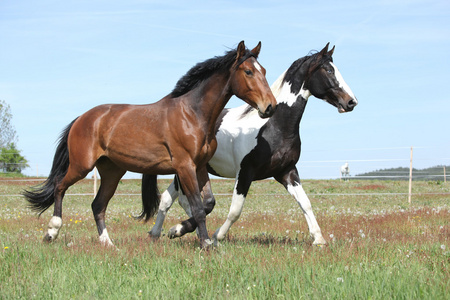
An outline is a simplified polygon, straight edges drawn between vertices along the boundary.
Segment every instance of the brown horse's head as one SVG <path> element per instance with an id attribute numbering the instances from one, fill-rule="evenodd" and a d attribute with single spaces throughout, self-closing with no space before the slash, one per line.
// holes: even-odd
<path id="1" fill-rule="evenodd" d="M 261 47 L 261 42 L 253 49 L 250 51 L 246 50 L 244 41 L 241 41 L 238 46 L 235 63 L 231 69 L 231 79 L 230 77 L 231 88 L 234 94 L 256 109 L 257 109 L 261 118 L 266 118 L 272 116 L 276 109 L 277 103 L 275 97 L 273 95 L 265 77 L 266 71 L 258 62 L 257 60 Z"/>

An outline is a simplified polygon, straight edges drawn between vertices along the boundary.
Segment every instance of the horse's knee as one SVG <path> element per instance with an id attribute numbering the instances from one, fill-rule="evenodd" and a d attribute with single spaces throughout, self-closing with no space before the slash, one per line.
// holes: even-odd
<path id="1" fill-rule="evenodd" d="M 205 209 L 206 214 L 212 213 L 210 212 L 214 209 L 216 202 L 214 197 L 210 197 L 210 198 L 205 199 L 205 205 L 204 203 Z"/>

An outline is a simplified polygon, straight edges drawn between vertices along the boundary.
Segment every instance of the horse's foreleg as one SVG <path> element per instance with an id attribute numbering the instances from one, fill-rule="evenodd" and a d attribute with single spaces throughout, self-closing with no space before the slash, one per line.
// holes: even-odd
<path id="1" fill-rule="evenodd" d="M 110 246 L 114 246 L 109 236 L 106 228 L 105 219 L 105 215 L 108 203 L 114 194 L 118 184 L 125 172 L 117 167 L 111 162 L 107 163 L 103 162 L 97 166 L 101 179 L 100 187 L 96 196 L 91 205 L 94 217 L 97 227 L 99 235 L 99 240 L 103 245 Z"/>
<path id="2" fill-rule="evenodd" d="M 213 236 L 215 244 L 218 241 L 223 240 L 231 227 L 239 218 L 241 214 L 245 201 L 247 194 L 253 179 L 253 177 L 247 174 L 241 170 L 236 180 L 234 189 L 230 208 L 229 213 L 225 222 L 219 229 L 217 229 Z"/>
<path id="3" fill-rule="evenodd" d="M 163 224 L 167 213 L 174 201 L 179 195 L 178 191 L 175 187 L 175 181 L 172 181 L 168 188 L 161 196 L 159 208 L 155 222 L 154 226 L 152 228 L 149 232 L 150 236 L 155 239 L 159 238 L 161 234 Z M 180 198 L 181 200 L 181 193 Z M 189 202 L 188 205 L 189 207 Z M 190 212 L 190 207 L 189 210 Z"/>
<path id="4" fill-rule="evenodd" d="M 326 244 L 326 242 L 322 235 L 321 230 L 314 215 L 312 208 L 311 203 L 309 199 L 301 185 L 300 180 L 297 169 L 292 169 L 282 177 L 276 177 L 275 179 L 279 181 L 295 199 L 298 203 L 303 212 L 309 228 L 310 234 L 314 238 L 313 244 L 318 245 Z"/>
<path id="5" fill-rule="evenodd" d="M 190 205 L 187 198 L 184 194 L 182 190 L 180 190 L 179 195 L 179 203 L 183 208 L 187 214 L 190 218 L 175 226 L 171 230 L 169 237 L 171 238 L 180 237 L 187 233 L 192 232 L 197 228 L 198 224 L 195 219 L 192 213 Z M 212 192 L 210 181 L 206 168 L 199 170 L 197 174 L 199 185 L 202 189 L 201 193 L 203 200 L 203 205 L 207 216 L 213 209 L 215 205 L 215 198 Z"/>
<path id="6" fill-rule="evenodd" d="M 208 247 L 212 244 L 209 238 L 206 226 L 206 214 L 199 190 L 199 183 L 196 172 L 194 171 L 195 167 L 189 168 L 186 167 L 178 169 L 178 175 L 181 186 L 190 204 L 194 222 L 190 222 L 193 220 L 187 220 L 173 227 L 169 231 L 169 237 L 172 238 L 181 236 L 188 232 L 191 232 L 195 230 L 195 225 L 198 225 L 198 235 L 200 239 L 201 247 L 204 248 Z"/>

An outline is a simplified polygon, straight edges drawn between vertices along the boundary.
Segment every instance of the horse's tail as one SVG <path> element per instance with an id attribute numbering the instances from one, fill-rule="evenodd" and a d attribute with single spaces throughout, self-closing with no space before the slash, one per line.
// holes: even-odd
<path id="1" fill-rule="evenodd" d="M 59 141 L 53 161 L 51 171 L 47 179 L 41 184 L 31 188 L 30 190 L 24 190 L 22 194 L 23 194 L 28 202 L 30 207 L 41 215 L 46 210 L 55 203 L 54 194 L 56 185 L 59 183 L 66 174 L 69 166 L 69 154 L 67 142 L 69 133 L 76 119 L 64 129 L 60 136 Z"/>
<path id="2" fill-rule="evenodd" d="M 160 195 L 159 190 L 157 186 L 157 176 L 153 175 L 143 174 L 142 179 L 142 191 L 141 189 L 143 209 L 141 214 L 136 218 L 140 219 L 144 219 L 145 222 L 149 220 L 157 211 L 159 207 L 160 201 Z"/>

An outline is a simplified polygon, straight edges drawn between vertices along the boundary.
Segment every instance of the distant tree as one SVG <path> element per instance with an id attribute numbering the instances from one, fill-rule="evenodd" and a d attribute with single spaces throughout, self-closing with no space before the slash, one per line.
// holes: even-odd
<path id="1" fill-rule="evenodd" d="M 17 142 L 17 139 L 16 132 L 11 122 L 12 118 L 10 107 L 4 100 L 0 100 L 0 148 L 7 147 L 11 144 Z"/>
<path id="2" fill-rule="evenodd" d="M 7 173 L 21 173 L 23 169 L 27 168 L 29 167 L 28 162 L 21 154 L 19 150 L 16 147 L 14 143 L 10 143 L 8 147 L 4 147 L 0 149 L 0 171 Z"/>
<path id="3" fill-rule="evenodd" d="M 16 147 L 17 137 L 16 132 L 12 123 L 12 115 L 10 107 L 4 100 L 0 100 L 0 172 L 15 173 L 21 173 L 23 169 L 29 167 L 28 162 L 21 154 L 19 150 Z"/>

